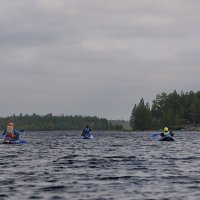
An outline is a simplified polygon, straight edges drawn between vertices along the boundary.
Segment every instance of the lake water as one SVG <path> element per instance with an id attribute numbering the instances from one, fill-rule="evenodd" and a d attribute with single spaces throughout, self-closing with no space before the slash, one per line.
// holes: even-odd
<path id="1" fill-rule="evenodd" d="M 0 199 L 3 200 L 43 199 L 56 200 L 68 199 L 73 200 L 114 200 L 118 199 L 129 200 L 200 200 L 200 132 L 178 132 L 175 136 L 177 142 L 166 142 L 152 141 L 149 133 L 139 132 L 135 133 L 115 132 L 96 132 L 94 141 L 80 139 L 80 131 L 69 131 L 67 132 L 32 132 L 22 133 L 21 137 L 29 142 L 29 144 L 23 145 L 0 145 Z"/>

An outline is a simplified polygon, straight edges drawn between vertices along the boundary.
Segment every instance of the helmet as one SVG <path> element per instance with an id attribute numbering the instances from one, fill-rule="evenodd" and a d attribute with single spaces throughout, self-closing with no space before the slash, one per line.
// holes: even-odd
<path id="1" fill-rule="evenodd" d="M 165 126 L 164 131 L 164 132 L 168 132 L 169 131 L 167 126 L 166 128 Z"/>
<path id="2" fill-rule="evenodd" d="M 9 121 L 8 126 L 14 126 L 14 123 L 10 122 Z"/>

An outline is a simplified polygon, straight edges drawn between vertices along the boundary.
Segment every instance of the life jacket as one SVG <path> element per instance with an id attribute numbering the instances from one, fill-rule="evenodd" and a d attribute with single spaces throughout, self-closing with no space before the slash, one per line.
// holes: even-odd
<path id="1" fill-rule="evenodd" d="M 168 132 L 163 132 L 164 136 L 166 136 L 170 135 L 170 134 L 169 130 Z"/>

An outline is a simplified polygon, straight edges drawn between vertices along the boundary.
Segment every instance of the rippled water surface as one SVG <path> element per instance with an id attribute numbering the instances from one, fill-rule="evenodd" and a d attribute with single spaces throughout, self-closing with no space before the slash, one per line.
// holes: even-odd
<path id="1" fill-rule="evenodd" d="M 25 145 L 0 145 L 0 200 L 29 199 L 53 199 L 90 200 L 109 200 L 113 199 L 134 200 L 146 199 L 157 200 L 165 199 L 176 200 L 200 200 L 200 132 L 178 132 L 175 136 L 177 142 L 166 142 L 152 141 L 149 133 L 139 132 L 135 133 L 113 132 L 96 132 L 94 141 L 80 139 L 80 132 L 75 131 L 69 132 L 28 132 L 22 134 L 22 139 L 25 139 L 30 143 Z"/>

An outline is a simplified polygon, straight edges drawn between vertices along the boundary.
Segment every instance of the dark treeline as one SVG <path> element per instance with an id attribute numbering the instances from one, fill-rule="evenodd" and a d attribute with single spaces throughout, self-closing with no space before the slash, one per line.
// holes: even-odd
<path id="1" fill-rule="evenodd" d="M 166 126 L 174 128 L 187 126 L 190 125 L 196 126 L 200 125 L 200 91 L 196 92 L 191 91 L 186 93 L 182 92 L 179 94 L 175 91 L 169 94 L 164 93 L 157 95 L 155 99 L 152 103 L 151 107 L 149 103 L 144 102 L 143 97 L 140 101 L 138 105 L 135 105 L 132 111 L 130 119 L 130 125 L 133 130 L 147 130 L 158 129 L 162 128 Z"/>
<path id="2" fill-rule="evenodd" d="M 6 126 L 7 122 L 11 121 L 15 123 L 16 127 L 16 129 L 21 129 L 35 131 L 44 131 L 65 130 L 82 130 L 86 125 L 90 126 L 92 130 L 122 130 L 122 126 L 116 125 L 112 125 L 107 119 L 103 118 L 84 116 L 63 116 L 65 115 L 59 116 L 55 116 L 50 113 L 44 116 L 41 116 L 36 114 L 28 115 L 24 115 L 20 114 L 19 116 L 14 115 L 10 117 L 2 118 L 0 118 L 0 122 L 1 126 Z"/>

